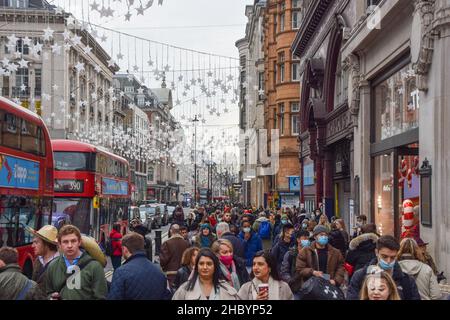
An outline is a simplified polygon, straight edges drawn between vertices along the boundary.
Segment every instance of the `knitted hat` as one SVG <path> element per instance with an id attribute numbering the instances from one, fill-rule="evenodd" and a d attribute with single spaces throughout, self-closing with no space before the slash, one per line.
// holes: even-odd
<path id="1" fill-rule="evenodd" d="M 313 230 L 313 235 L 315 236 L 323 232 L 328 234 L 329 232 L 326 226 L 322 225 L 317 225 Z"/>

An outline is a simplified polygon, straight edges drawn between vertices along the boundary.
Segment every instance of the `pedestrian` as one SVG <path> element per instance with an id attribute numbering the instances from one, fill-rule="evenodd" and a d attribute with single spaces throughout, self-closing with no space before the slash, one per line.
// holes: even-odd
<path id="1" fill-rule="evenodd" d="M 353 229 L 353 237 L 351 238 L 354 238 L 362 234 L 362 229 L 361 229 L 366 223 L 367 225 L 367 216 L 365 215 L 360 215 L 356 217 L 356 225 Z"/>
<path id="2" fill-rule="evenodd" d="M 331 230 L 329 240 L 330 245 L 337 249 L 341 252 L 342 256 L 345 257 L 348 249 L 348 242 L 346 238 L 346 235 L 340 229 L 339 222 L 335 221 L 331 223 Z"/>
<path id="3" fill-rule="evenodd" d="M 399 250 L 397 257 L 402 271 L 414 278 L 420 295 L 422 300 L 436 300 L 440 299 L 442 295 L 437 279 L 430 266 L 423 262 L 425 260 L 416 242 L 413 238 L 405 238 L 401 241 Z"/>
<path id="4" fill-rule="evenodd" d="M 362 268 L 376 258 L 376 254 L 375 251 L 376 247 L 376 243 L 379 237 L 376 233 L 376 228 L 375 224 L 367 224 L 362 227 L 362 234 L 356 238 L 352 239 L 349 245 L 349 249 L 346 256 L 346 264 L 348 267 L 349 279 L 351 279 L 353 273 Z"/>
<path id="5" fill-rule="evenodd" d="M 423 257 L 424 257 L 424 262 L 431 267 L 435 275 L 438 276 L 438 270 L 433 258 L 432 257 L 427 250 L 427 247 L 428 243 L 424 242 L 420 237 L 418 242 L 417 240 L 417 243 L 421 252 Z"/>
<path id="6" fill-rule="evenodd" d="M 223 222 L 225 222 L 230 225 L 230 224 L 234 224 L 232 222 L 232 217 L 230 212 L 225 212 L 223 215 Z"/>
<path id="7" fill-rule="evenodd" d="M 209 224 L 205 223 L 203 224 L 202 224 L 200 228 L 200 232 L 196 237 L 196 246 L 200 248 L 210 248 L 212 244 L 216 239 L 216 237 L 212 232 L 211 226 Z"/>
<path id="8" fill-rule="evenodd" d="M 385 235 L 380 237 L 377 241 L 375 253 L 377 257 L 364 267 L 355 272 L 352 277 L 348 288 L 347 295 L 347 300 L 358 300 L 361 289 L 366 275 L 375 267 L 379 267 L 390 274 L 394 280 L 402 300 L 421 300 L 419 292 L 414 279 L 402 271 L 401 267 L 397 261 L 397 255 L 400 248 L 398 241 L 393 237 L 389 235 Z"/>
<path id="9" fill-rule="evenodd" d="M 295 283 L 296 286 L 301 288 L 304 282 L 308 280 L 312 276 L 321 277 L 329 281 L 331 284 L 339 287 L 344 281 L 345 272 L 344 265 L 344 259 L 340 251 L 332 246 L 328 243 L 329 235 L 328 229 L 323 225 L 318 225 L 314 228 L 314 232 L 315 241 L 308 247 L 303 248 L 297 257 L 296 264 L 296 270 L 299 275 L 298 280 L 301 283 Z"/>
<path id="10" fill-rule="evenodd" d="M 182 265 L 180 269 L 178 269 L 176 277 L 174 283 L 172 287 L 175 292 L 183 283 L 187 282 L 194 268 L 197 255 L 200 249 L 196 247 L 190 247 L 184 251 L 181 262 L 181 266 Z"/>
<path id="11" fill-rule="evenodd" d="M 294 226 L 288 222 L 287 224 L 283 224 L 282 230 L 280 238 L 273 248 L 272 247 L 271 253 L 276 262 L 278 273 L 281 273 L 281 266 L 285 255 L 289 250 L 290 247 L 295 244 L 293 239 L 295 239 L 294 230 Z"/>
<path id="12" fill-rule="evenodd" d="M 313 231 L 314 229 L 317 225 L 316 221 L 313 219 L 314 220 L 310 220 L 308 224 L 307 230 L 310 234 L 310 240 L 312 241 L 316 240 L 314 239 L 314 235 Z"/>
<path id="13" fill-rule="evenodd" d="M 86 251 L 81 248 L 81 234 L 78 228 L 72 225 L 67 224 L 60 229 L 58 235 L 58 242 L 62 255 L 53 260 L 47 269 L 46 285 L 47 291 L 47 295 L 51 295 L 51 298 L 57 300 L 94 300 L 105 299 L 107 292 L 107 286 L 103 266 Z M 66 275 L 74 273 L 76 278 L 72 277 L 68 279 Z"/>
<path id="14" fill-rule="evenodd" d="M 329 233 L 330 231 L 331 233 L 331 225 L 328 218 L 326 214 L 322 214 L 319 219 L 318 225 L 321 225 L 326 227 Z"/>
<path id="15" fill-rule="evenodd" d="M 58 232 L 55 226 L 50 225 L 46 225 L 37 231 L 31 228 L 26 228 L 30 233 L 34 235 L 32 243 L 32 247 L 36 258 L 33 265 L 33 269 L 32 280 L 36 282 L 43 293 L 46 293 L 46 288 L 45 283 L 46 272 L 50 262 L 59 256 L 57 245 L 57 234 Z"/>
<path id="16" fill-rule="evenodd" d="M 257 252 L 263 249 L 262 241 L 258 234 L 251 229 L 251 225 L 250 221 L 245 221 L 242 223 L 241 230 L 242 230 L 239 234 L 239 238 L 243 240 L 244 244 L 244 247 L 246 263 L 247 271 L 251 273 L 251 268 L 253 264 L 253 258 L 256 253 Z"/>
<path id="17" fill-rule="evenodd" d="M 122 234 L 120 232 L 120 224 L 114 224 L 109 236 L 112 249 L 111 256 L 111 260 L 114 270 L 114 271 L 121 266 L 122 256 L 122 246 L 121 242 L 122 238 Z"/>
<path id="18" fill-rule="evenodd" d="M 245 266 L 245 260 L 234 255 L 233 246 L 231 242 L 225 239 L 219 239 L 212 244 L 211 250 L 216 254 L 219 259 L 220 263 L 220 268 L 224 277 L 228 283 L 238 291 L 242 285 L 250 280 L 249 275 Z"/>
<path id="19" fill-rule="evenodd" d="M 229 241 L 230 241 L 233 246 L 233 251 L 235 256 L 237 256 L 242 259 L 245 259 L 245 255 L 244 244 L 242 240 L 235 234 L 231 232 L 229 223 L 223 222 L 222 222 L 217 225 L 216 230 L 218 239 L 225 239 Z"/>
<path id="20" fill-rule="evenodd" d="M 167 287 L 167 279 L 159 268 L 146 257 L 144 245 L 145 246 L 144 238 L 139 233 L 131 232 L 124 236 L 122 241 L 123 257 L 126 262 L 114 272 L 111 284 L 111 288 L 108 296 L 108 300 L 166 300 L 170 299 L 171 294 Z"/>
<path id="21" fill-rule="evenodd" d="M 186 226 L 180 226 L 180 234 L 188 244 L 190 247 L 190 243 L 188 235 L 189 234 L 188 229 L 188 227 Z"/>
<path id="22" fill-rule="evenodd" d="M 35 281 L 29 279 L 23 274 L 18 262 L 18 252 L 15 248 L 7 247 L 0 247 L 0 300 L 45 300 L 46 296 Z"/>
<path id="23" fill-rule="evenodd" d="M 253 259 L 252 270 L 252 280 L 243 285 L 239 291 L 239 297 L 243 300 L 293 300 L 294 298 L 293 294 L 288 284 L 282 280 L 277 270 L 277 265 L 275 260 L 271 254 L 267 249 L 266 251 L 260 251 L 256 253 Z"/>
<path id="24" fill-rule="evenodd" d="M 275 215 L 274 216 L 274 221 L 272 235 L 272 240 L 273 238 L 272 244 L 275 244 L 279 234 L 281 233 L 282 228 L 281 215 L 277 214 Z"/>
<path id="25" fill-rule="evenodd" d="M 298 275 L 296 271 L 296 260 L 298 255 L 302 249 L 311 245 L 309 238 L 309 233 L 305 230 L 300 231 L 296 232 L 295 236 L 296 240 L 296 245 L 290 249 L 284 256 L 283 261 L 281 265 L 281 271 L 280 275 L 283 281 L 289 284 L 291 289 L 294 294 L 300 290 L 300 287 L 295 287 L 294 284 L 300 282 L 296 279 Z"/>
<path id="26" fill-rule="evenodd" d="M 270 249 L 272 246 L 272 238 L 273 226 L 270 222 L 270 220 L 266 217 L 266 213 L 262 211 L 259 215 L 258 219 L 253 223 L 253 228 L 252 226 L 253 231 L 255 231 L 261 239 L 263 243 L 263 248 L 266 249 Z"/>
<path id="27" fill-rule="evenodd" d="M 198 223 L 194 222 L 189 226 L 189 228 L 188 239 L 191 246 L 195 245 L 195 241 L 197 236 L 198 236 L 199 231 L 199 227 Z"/>
<path id="28" fill-rule="evenodd" d="M 178 269 L 181 267 L 181 263 L 183 252 L 191 246 L 186 242 L 186 240 L 180 235 L 180 227 L 178 224 L 174 224 L 170 229 L 172 236 L 161 245 L 159 259 L 161 268 L 165 273 L 169 282 L 169 284 L 172 288 Z"/>
<path id="29" fill-rule="evenodd" d="M 366 276 L 365 280 L 360 293 L 360 300 L 401 300 L 396 286 L 394 281 L 388 272 L 383 271 L 382 269 L 377 269 L 373 273 Z"/>
<path id="30" fill-rule="evenodd" d="M 220 262 L 216 255 L 208 248 L 203 248 L 198 253 L 195 264 L 194 271 L 191 278 L 178 289 L 173 296 L 173 300 L 240 300 L 237 291 L 224 280 L 220 268 Z"/>
<path id="31" fill-rule="evenodd" d="M 183 208 L 182 208 L 179 204 L 175 210 L 174 209 L 173 218 L 173 223 L 178 225 L 181 226 L 185 225 L 185 220 Z"/>
<path id="32" fill-rule="evenodd" d="M 150 261 L 153 261 L 153 246 L 151 237 L 149 233 L 151 233 L 151 230 L 144 226 L 139 218 L 136 218 L 131 221 L 131 226 L 130 231 L 136 232 L 144 237 L 145 245 L 145 250 L 147 257 Z"/>

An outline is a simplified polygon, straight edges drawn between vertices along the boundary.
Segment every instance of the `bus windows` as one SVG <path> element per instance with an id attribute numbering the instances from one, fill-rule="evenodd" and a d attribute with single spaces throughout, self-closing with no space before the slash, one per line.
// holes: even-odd
<path id="1" fill-rule="evenodd" d="M 18 149 L 20 148 L 19 143 L 19 131 L 17 127 L 17 124 L 18 120 L 16 116 L 12 114 L 6 113 L 4 116 L 4 122 L 5 122 L 2 129 L 3 136 L 2 145 L 6 146 L 11 148 Z"/>
<path id="2" fill-rule="evenodd" d="M 38 126 L 32 123 L 22 120 L 21 129 L 21 150 L 28 153 L 32 153 L 36 155 L 40 155 L 41 153 L 39 149 L 40 149 L 40 145 L 38 137 Z"/>
<path id="3" fill-rule="evenodd" d="M 62 171 L 89 171 L 88 164 L 89 153 L 73 152 L 54 152 L 55 164 L 55 170 Z"/>
<path id="4" fill-rule="evenodd" d="M 81 232 L 85 234 L 89 234 L 90 224 L 90 200 L 87 198 L 55 198 L 54 202 L 52 218 L 52 223 L 58 230 L 66 224 L 72 224 L 79 228 Z"/>

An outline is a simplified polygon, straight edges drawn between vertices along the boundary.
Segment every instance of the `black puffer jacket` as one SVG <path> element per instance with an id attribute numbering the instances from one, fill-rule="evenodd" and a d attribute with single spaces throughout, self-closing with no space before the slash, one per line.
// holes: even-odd
<path id="1" fill-rule="evenodd" d="M 341 251 L 341 252 L 344 258 L 345 257 L 348 247 L 348 243 L 343 233 L 339 230 L 334 230 L 330 232 L 329 242 L 330 244 L 337 249 Z"/>
<path id="2" fill-rule="evenodd" d="M 175 291 L 184 283 L 188 280 L 192 270 L 191 270 L 189 266 L 183 266 L 179 269 L 178 269 L 177 273 L 173 286 L 173 290 Z"/>
<path id="3" fill-rule="evenodd" d="M 376 242 L 378 239 L 378 235 L 371 233 L 366 233 L 368 234 L 363 234 L 355 238 L 351 241 L 349 246 L 349 250 L 346 257 L 346 262 L 354 267 L 354 272 L 362 268 L 371 261 L 376 258 L 375 252 Z"/>

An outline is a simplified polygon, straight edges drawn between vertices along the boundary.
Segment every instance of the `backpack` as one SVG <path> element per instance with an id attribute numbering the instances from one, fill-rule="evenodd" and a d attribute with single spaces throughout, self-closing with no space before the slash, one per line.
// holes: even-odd
<path id="1" fill-rule="evenodd" d="M 271 238 L 270 231 L 270 223 L 268 220 L 260 222 L 259 231 L 258 233 L 261 239 L 269 239 Z"/>
<path id="2" fill-rule="evenodd" d="M 305 282 L 299 292 L 300 300 L 345 300 L 344 294 L 339 287 L 332 285 L 329 281 L 319 277 L 312 276 Z"/>

